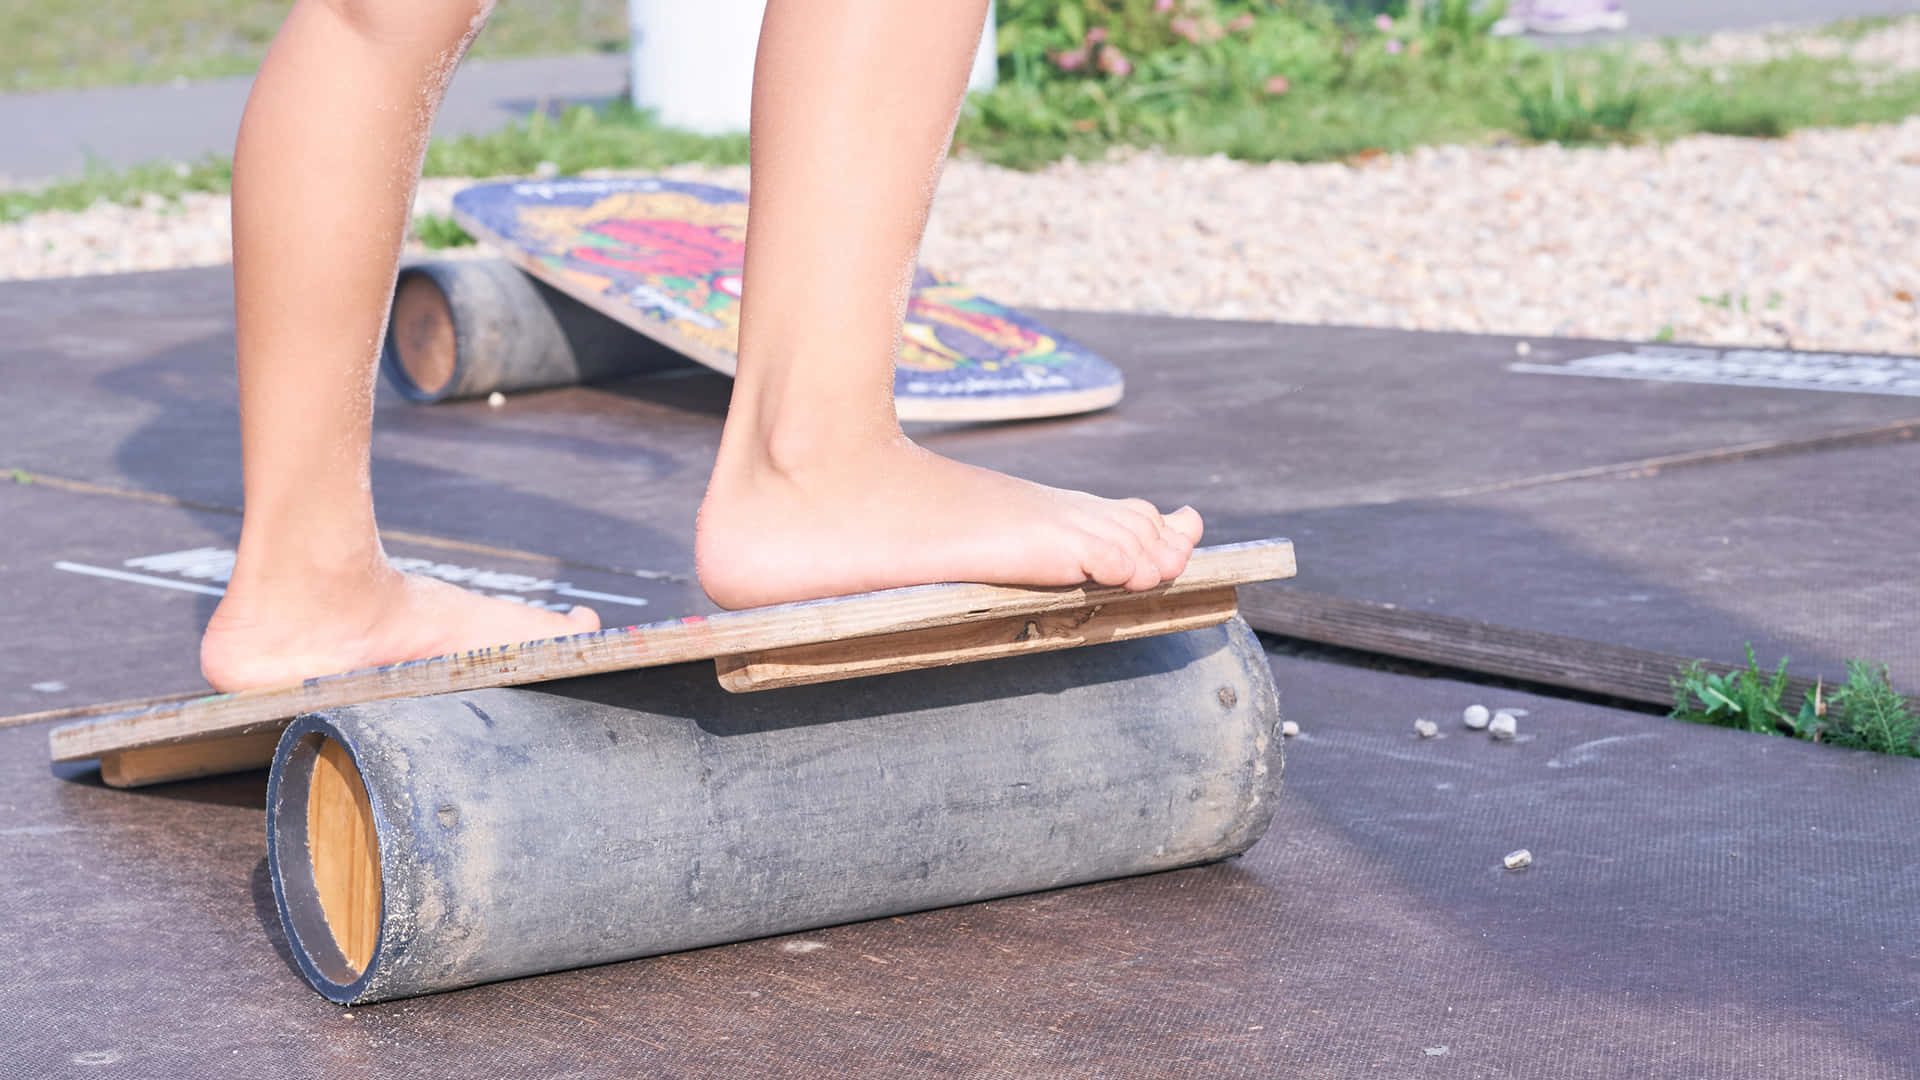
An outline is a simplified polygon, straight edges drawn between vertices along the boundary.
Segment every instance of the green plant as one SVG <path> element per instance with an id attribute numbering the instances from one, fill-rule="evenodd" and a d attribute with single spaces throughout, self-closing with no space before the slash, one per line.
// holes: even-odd
<path id="1" fill-rule="evenodd" d="M 1672 718 L 1889 754 L 1920 757 L 1920 711 L 1892 687 L 1888 666 L 1859 659 L 1847 661 L 1847 682 L 1828 696 L 1819 684 L 1791 713 L 1786 708 L 1788 658 L 1783 657 L 1771 675 L 1759 669 L 1751 643 L 1746 648 L 1746 666 L 1721 675 L 1707 671 L 1697 660 L 1673 678 L 1675 701 Z"/>
<path id="2" fill-rule="evenodd" d="M 1482 3 L 1477 0 L 1409 0 L 1406 14 L 1415 27 L 1431 36 L 1435 50 L 1441 53 L 1477 53 L 1483 45 L 1494 40 L 1490 33 L 1492 26 L 1506 14 L 1507 4 L 1502 0 L 1491 3 Z"/>
<path id="3" fill-rule="evenodd" d="M 1773 102 L 1706 94 L 1684 100 L 1679 107 L 1694 129 L 1700 132 L 1744 137 L 1777 138 L 1786 135 L 1794 125 L 1781 106 Z"/>
<path id="4" fill-rule="evenodd" d="M 1622 138 L 1631 134 L 1643 106 L 1640 92 L 1617 84 L 1596 89 L 1584 83 L 1569 89 L 1566 61 L 1557 55 L 1548 63 L 1546 85 L 1526 85 L 1511 77 L 1507 80 L 1526 136 L 1537 141 L 1573 144 L 1597 141 L 1604 137 Z"/>
<path id="5" fill-rule="evenodd" d="M 1800 735 L 1804 727 L 1809 738 L 1816 718 L 1808 705 L 1795 714 L 1787 714 L 1782 700 L 1788 685 L 1788 659 L 1784 657 L 1770 676 L 1759 669 L 1751 643 L 1746 648 L 1746 667 L 1723 674 L 1711 673 L 1697 660 L 1684 669 L 1674 678 L 1675 705 L 1671 715 L 1678 719 L 1765 734 Z"/>
<path id="6" fill-rule="evenodd" d="M 412 227 L 415 236 L 427 248 L 437 250 L 455 247 L 471 246 L 476 243 L 475 239 L 451 217 L 433 214 L 422 214 L 413 218 Z"/>
<path id="7" fill-rule="evenodd" d="M 1827 722 L 1821 733 L 1821 741 L 1888 754 L 1920 757 L 1920 712 L 1892 687 L 1887 665 L 1854 659 L 1847 662 L 1847 682 L 1833 693 L 1827 704 Z"/>

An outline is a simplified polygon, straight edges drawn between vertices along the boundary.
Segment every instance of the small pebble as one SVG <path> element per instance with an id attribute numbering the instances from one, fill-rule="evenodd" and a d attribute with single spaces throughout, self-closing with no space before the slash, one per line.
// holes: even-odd
<path id="1" fill-rule="evenodd" d="M 1436 737 L 1439 732 L 1438 725 L 1432 721 L 1422 718 L 1414 721 L 1414 730 L 1420 738 L 1425 739 Z"/>
<path id="2" fill-rule="evenodd" d="M 1517 720 L 1511 713 L 1501 712 L 1494 715 L 1489 724 L 1489 735 L 1495 740 L 1512 740 L 1517 734 Z"/>
<path id="3" fill-rule="evenodd" d="M 1475 730 L 1483 730 L 1488 726 L 1490 714 L 1488 709 L 1483 705 L 1475 704 L 1470 706 L 1463 712 L 1463 722 L 1468 729 Z"/>
<path id="4" fill-rule="evenodd" d="M 1515 349 L 1516 354 L 1523 357 L 1530 355 L 1531 351 L 1531 346 L 1529 342 L 1522 341 L 1516 344 Z"/>
<path id="5" fill-rule="evenodd" d="M 1533 858 L 1528 849 L 1518 849 L 1506 855 L 1503 860 L 1504 867 L 1509 870 L 1516 870 L 1523 869 L 1531 865 Z"/>
<path id="6" fill-rule="evenodd" d="M 505 395 L 500 392 L 496 391 L 490 393 L 487 398 L 487 404 L 491 407 L 497 408 L 503 406 L 506 401 Z"/>
<path id="7" fill-rule="evenodd" d="M 1281 735 L 1286 738 L 1291 738 L 1299 735 L 1300 731 L 1299 725 L 1295 721 L 1287 720 L 1281 724 Z"/>

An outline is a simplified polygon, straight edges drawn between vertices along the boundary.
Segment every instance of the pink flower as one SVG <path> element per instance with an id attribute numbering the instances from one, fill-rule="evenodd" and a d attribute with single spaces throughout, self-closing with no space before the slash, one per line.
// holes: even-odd
<path id="1" fill-rule="evenodd" d="M 1188 16 L 1179 16 L 1171 20 L 1169 27 L 1172 33 L 1192 43 L 1197 44 L 1202 40 L 1198 24 L 1194 19 Z"/>
<path id="2" fill-rule="evenodd" d="M 1081 48 L 1054 54 L 1052 58 L 1056 66 L 1063 72 L 1072 72 L 1083 68 L 1089 59 L 1087 49 Z"/>
<path id="3" fill-rule="evenodd" d="M 1226 25 L 1226 30 L 1234 32 L 1242 32 L 1251 30 L 1255 24 L 1255 16 L 1250 12 L 1244 12 L 1229 21 Z"/>
<path id="4" fill-rule="evenodd" d="M 1272 96 L 1278 96 L 1286 94 L 1290 88 L 1289 80 L 1284 75 L 1276 75 L 1268 79 L 1265 84 L 1265 92 Z"/>
<path id="5" fill-rule="evenodd" d="M 1119 50 L 1110 45 L 1101 49 L 1098 59 L 1097 65 L 1102 72 L 1115 77 L 1124 77 L 1132 72 L 1132 65 Z"/>
<path id="6" fill-rule="evenodd" d="M 1402 52 L 1403 48 L 1403 43 L 1398 39 L 1389 39 L 1385 44 L 1385 49 L 1387 53 L 1396 55 Z"/>
<path id="7" fill-rule="evenodd" d="M 1085 44 L 1092 45 L 1102 43 L 1108 39 L 1108 30 L 1103 27 L 1094 27 L 1087 30 L 1085 36 Z"/>
<path id="8" fill-rule="evenodd" d="M 1154 11 L 1158 14 L 1164 14 L 1172 11 L 1175 5 L 1174 0 L 1155 0 L 1154 5 Z"/>
<path id="9" fill-rule="evenodd" d="M 1391 17 L 1384 13 L 1377 15 L 1374 21 L 1374 25 L 1381 33 L 1390 32 L 1393 26 L 1393 21 Z"/>

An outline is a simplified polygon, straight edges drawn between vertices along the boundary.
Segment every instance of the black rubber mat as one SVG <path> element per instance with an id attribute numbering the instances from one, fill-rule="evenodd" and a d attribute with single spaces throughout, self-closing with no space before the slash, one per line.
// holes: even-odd
<path id="1" fill-rule="evenodd" d="M 1736 663 L 1749 642 L 1766 668 L 1788 655 L 1797 675 L 1844 678 L 1846 658 L 1858 657 L 1889 665 L 1895 683 L 1911 693 L 1920 687 L 1920 442 L 1836 449 L 1621 477 L 1585 479 L 1457 498 L 1274 513 L 1265 527 L 1287 531 L 1303 552 L 1299 588 L 1561 635 Z"/>
<path id="2" fill-rule="evenodd" d="M 1042 481 L 1201 507 L 1221 541 L 1270 534 L 1306 511 L 1402 501 L 1512 484 L 1575 470 L 1752 444 L 1834 437 L 1920 417 L 1920 398 L 1513 374 L 1514 340 L 1478 336 L 1049 312 L 1046 319 L 1115 361 L 1128 375 L 1128 398 L 1109 413 L 1053 421 L 922 430 L 922 441 L 944 453 Z M 686 572 L 692 519 L 717 443 L 729 382 L 692 366 L 661 377 L 516 397 L 498 410 L 476 403 L 417 408 L 383 394 L 376 424 L 376 493 L 383 523 L 595 563 Z M 0 396 L 0 464 L 227 506 L 240 502 L 230 292 L 224 268 L 5 285 L 0 320 L 0 373 L 18 390 Z M 1605 350 L 1604 344 L 1536 341 L 1527 360 L 1543 364 Z"/>
<path id="3" fill-rule="evenodd" d="M 1920 765 L 1503 692 L 1281 657 L 1274 662 L 1287 714 L 1300 723 L 1273 832 L 1246 857 L 1227 864 L 491 986 L 348 1012 L 323 1003 L 289 965 L 265 878 L 261 775 L 112 792 L 87 768 L 48 768 L 42 726 L 0 731 L 0 1076 L 1001 1077 L 1890 1077 L 1920 1075 L 1920 952 L 1908 916 L 1920 899 Z M 1618 479 L 1512 486 L 1557 472 L 1745 444 L 1847 435 L 1920 413 L 1908 398 L 1516 376 L 1510 340 L 1050 314 L 1127 369 L 1131 397 L 1120 410 L 1079 420 L 924 432 L 940 450 L 1048 480 L 1202 506 L 1219 540 L 1288 532 L 1301 542 L 1302 586 L 1682 650 L 1741 639 L 1828 656 L 1896 642 L 1911 618 L 1910 447 L 1837 450 Z M 188 688 L 209 594 L 237 528 L 238 467 L 224 270 L 4 286 L 0 291 L 0 466 L 46 475 L 49 484 L 0 484 L 0 708 L 11 711 Z M 550 603 L 567 586 L 650 601 L 641 619 L 696 607 L 687 539 L 726 398 L 724 379 L 692 373 L 481 404 L 419 409 L 382 401 L 375 473 L 391 549 Z M 1458 710 L 1474 701 L 1527 708 L 1521 742 L 1497 745 L 1458 727 Z M 1410 726 L 1421 715 L 1440 721 L 1446 737 L 1421 743 Z M 1527 871 L 1501 870 L 1501 856 L 1525 846 L 1537 859 Z M 1769 597 L 1827 598 L 1822 616 Z M 1536 362 L 1574 344 L 1535 343 Z"/>
<path id="4" fill-rule="evenodd" d="M 235 514 L 191 509 L 118 495 L 86 493 L 0 479 L 0 521 L 7 523 L 0 544 L 0 640 L 7 660 L 0 662 L 0 716 L 194 689 L 199 684 L 197 643 L 231 567 L 240 518 Z M 486 593 L 559 609 L 582 603 L 597 610 L 606 626 L 668 619 L 707 604 L 686 576 L 643 576 L 422 536 L 386 537 L 388 554 L 405 567 Z"/>
<path id="5" fill-rule="evenodd" d="M 349 1011 L 324 1003 L 293 970 L 274 914 L 265 870 L 261 774 L 116 792 L 80 770 L 47 773 L 40 728 L 0 731 L 0 905 L 0 1040 L 8 1076 L 257 1077 L 1187 1077 L 1866 1078 L 1914 1076 L 1920 1055 L 1920 951 L 1910 925 L 1919 896 L 1920 764 L 1520 695 L 1281 657 L 1274 662 L 1286 712 L 1299 722 L 1273 831 L 1245 857 L 1225 864 L 536 978 Z M 1500 745 L 1460 727 L 1459 709 L 1474 701 L 1526 709 L 1520 742 Z M 1410 726 L 1419 715 L 1440 720 L 1444 737 L 1420 742 Z M 1505 871 L 1502 856 L 1525 847 L 1531 868 Z"/>

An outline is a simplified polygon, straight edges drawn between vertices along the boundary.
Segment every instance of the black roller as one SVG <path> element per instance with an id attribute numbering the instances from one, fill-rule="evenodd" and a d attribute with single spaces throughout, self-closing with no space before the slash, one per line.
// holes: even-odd
<path id="1" fill-rule="evenodd" d="M 424 261 L 403 267 L 397 279 L 392 312 L 382 354 L 382 368 L 392 386 L 411 401 L 426 403 L 569 385 L 683 365 L 685 359 L 593 309 L 533 279 L 502 259 Z"/>
<path id="2" fill-rule="evenodd" d="M 1217 860 L 1244 851 L 1262 835 L 1272 815 L 1281 766 L 1278 701 L 1263 649 L 1239 619 L 1203 630 L 1055 653 L 749 695 L 723 693 L 709 665 L 688 665 L 564 683 L 367 704 L 303 716 L 285 731 L 270 776 L 268 821 L 272 883 L 292 951 L 315 988 L 335 1002 L 368 1002 Z"/>

